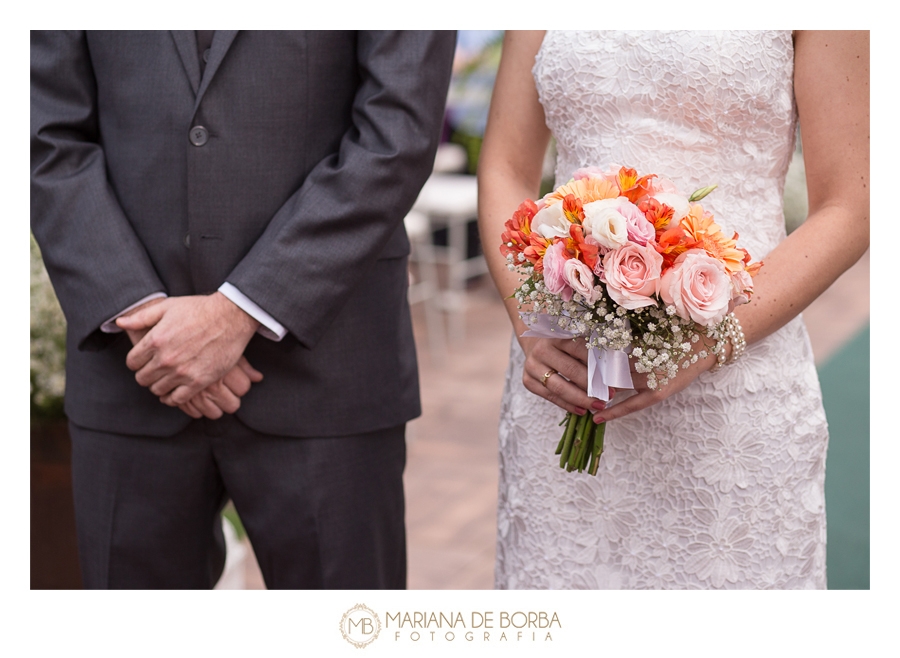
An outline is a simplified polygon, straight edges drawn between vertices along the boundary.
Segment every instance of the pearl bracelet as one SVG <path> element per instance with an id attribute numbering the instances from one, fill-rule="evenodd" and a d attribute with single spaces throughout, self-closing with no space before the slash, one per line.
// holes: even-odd
<path id="1" fill-rule="evenodd" d="M 726 339 L 730 341 L 732 345 L 732 354 L 730 359 L 727 363 L 732 363 L 741 357 L 746 349 L 746 341 L 741 326 L 739 322 L 733 313 L 728 313 L 724 320 L 725 326 L 724 331 L 724 335 L 717 345 L 718 349 L 717 360 L 709 370 L 709 372 L 716 372 L 724 365 L 726 365 L 726 359 L 724 345 Z"/>

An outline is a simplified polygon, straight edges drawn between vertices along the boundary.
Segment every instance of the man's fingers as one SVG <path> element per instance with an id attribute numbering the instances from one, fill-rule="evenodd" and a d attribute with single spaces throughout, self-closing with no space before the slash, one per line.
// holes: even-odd
<path id="1" fill-rule="evenodd" d="M 251 366 L 245 357 L 241 356 L 236 366 L 240 367 L 243 372 L 246 373 L 250 380 L 255 383 L 261 382 L 263 378 L 263 374 Z"/>
<path id="2" fill-rule="evenodd" d="M 134 330 L 147 329 L 157 324 L 165 313 L 167 307 L 166 300 L 161 301 L 161 302 L 144 307 L 128 315 L 120 317 L 116 320 L 116 324 L 121 328 L 127 330 Z"/>
<path id="3" fill-rule="evenodd" d="M 140 341 L 146 334 L 149 330 L 125 330 L 132 344 L 132 346 L 136 346 Z"/>
<path id="4" fill-rule="evenodd" d="M 204 390 L 193 398 L 192 398 L 191 402 L 195 404 L 202 412 L 205 417 L 215 420 L 222 417 L 224 413 L 222 409 L 211 399 L 211 397 L 206 390 Z"/>
<path id="5" fill-rule="evenodd" d="M 178 407 L 193 417 L 198 418 L 206 417 L 212 419 L 219 419 L 223 414 L 222 410 L 209 400 L 201 393 L 196 396 L 186 403 L 182 405 L 178 405 Z"/>
<path id="6" fill-rule="evenodd" d="M 190 402 L 184 405 L 179 405 L 179 409 L 196 420 L 202 417 L 202 415 Z"/>
<path id="7" fill-rule="evenodd" d="M 226 413 L 234 413 L 240 408 L 240 398 L 236 395 L 222 382 L 218 382 L 213 384 L 200 394 L 208 399 Z"/>
<path id="8" fill-rule="evenodd" d="M 222 383 L 236 396 L 241 397 L 247 393 L 251 386 L 251 380 L 245 371 L 238 366 L 234 366 L 223 378 Z"/>
<path id="9" fill-rule="evenodd" d="M 208 384 L 194 382 L 190 384 L 183 384 L 176 386 L 168 393 L 160 397 L 162 402 L 170 406 L 176 406 L 187 402 L 205 388 Z"/>
<path id="10" fill-rule="evenodd" d="M 157 397 L 162 397 L 170 393 L 178 387 L 189 383 L 188 379 L 175 373 L 163 376 L 153 382 L 149 382 L 150 376 L 146 375 L 142 375 L 143 370 L 136 375 L 137 382 L 146 387 Z M 190 398 L 183 400 L 179 399 L 174 406 L 187 402 Z M 142 383 L 148 380 L 148 384 Z"/>
<path id="11" fill-rule="evenodd" d="M 145 333 L 128 353 L 126 357 L 126 366 L 131 370 L 135 372 L 139 371 L 149 364 L 155 354 L 151 343 L 152 339 L 147 337 L 149 335 Z"/>

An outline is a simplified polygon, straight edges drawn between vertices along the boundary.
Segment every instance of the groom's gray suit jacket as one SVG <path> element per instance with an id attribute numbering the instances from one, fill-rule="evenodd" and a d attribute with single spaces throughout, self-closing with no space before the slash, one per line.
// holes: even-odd
<path id="1" fill-rule="evenodd" d="M 123 434 L 172 435 L 191 420 L 138 385 L 124 362 L 131 345 L 126 335 L 101 333 L 101 323 L 157 290 L 175 296 L 212 293 L 228 281 L 289 330 L 280 343 L 256 334 L 244 354 L 266 378 L 245 396 L 237 416 L 254 430 L 290 436 L 340 436 L 399 425 L 419 414 L 417 367 L 406 295 L 408 242 L 402 222 L 429 173 L 439 138 L 455 40 L 454 32 L 216 32 L 202 76 L 194 32 L 31 33 L 31 223 L 68 323 L 66 412 L 74 424 Z"/>

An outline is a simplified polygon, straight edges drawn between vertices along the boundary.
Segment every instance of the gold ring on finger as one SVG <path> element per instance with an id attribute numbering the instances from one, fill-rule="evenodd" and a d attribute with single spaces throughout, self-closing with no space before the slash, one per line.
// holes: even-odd
<path id="1" fill-rule="evenodd" d="M 543 387 L 547 388 L 547 380 L 553 375 L 559 372 L 553 369 L 549 369 L 542 377 L 541 383 Z"/>

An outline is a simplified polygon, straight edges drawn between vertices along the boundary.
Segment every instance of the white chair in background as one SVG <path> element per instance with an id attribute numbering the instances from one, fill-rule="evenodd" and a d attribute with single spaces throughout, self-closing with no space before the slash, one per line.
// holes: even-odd
<path id="1" fill-rule="evenodd" d="M 468 257 L 468 225 L 477 219 L 477 177 L 460 173 L 466 170 L 468 159 L 466 149 L 457 144 L 443 143 L 438 148 L 432 174 L 426 182 L 412 210 L 404 220 L 411 243 L 411 262 L 416 264 L 416 276 L 411 275 L 409 298 L 411 304 L 424 302 L 430 350 L 434 360 L 439 362 L 447 350 L 447 340 L 443 322 L 443 313 L 448 313 L 450 338 L 455 342 L 461 341 L 465 334 L 465 297 L 467 281 L 488 271 L 483 256 Z M 433 240 L 434 230 L 447 229 L 447 246 L 436 246 Z M 442 287 L 437 266 L 442 264 L 446 269 L 446 284 Z"/>
<path id="2" fill-rule="evenodd" d="M 433 362 L 441 363 L 446 352 L 446 334 L 441 309 L 441 291 L 431 227 L 428 217 L 422 213 L 412 209 L 403 221 L 410 241 L 411 248 L 410 261 L 416 265 L 415 276 L 411 270 L 408 297 L 410 305 L 422 303 L 424 307 L 429 346 Z"/>
<path id="3" fill-rule="evenodd" d="M 437 150 L 433 167 L 433 172 L 438 173 L 462 173 L 466 171 L 468 162 L 468 155 L 466 149 L 462 146 L 458 144 L 445 142 L 440 144 Z"/>
<path id="4" fill-rule="evenodd" d="M 447 285 L 441 296 L 441 308 L 449 314 L 449 331 L 451 341 L 457 342 L 463 340 L 465 333 L 465 301 L 466 286 L 469 279 L 487 273 L 487 267 L 483 256 L 468 257 L 468 225 L 477 219 L 477 185 L 476 176 L 457 174 L 433 173 L 426 182 L 412 209 L 428 218 L 430 232 L 445 227 L 448 233 L 447 247 L 433 247 L 435 260 L 447 266 Z"/>

